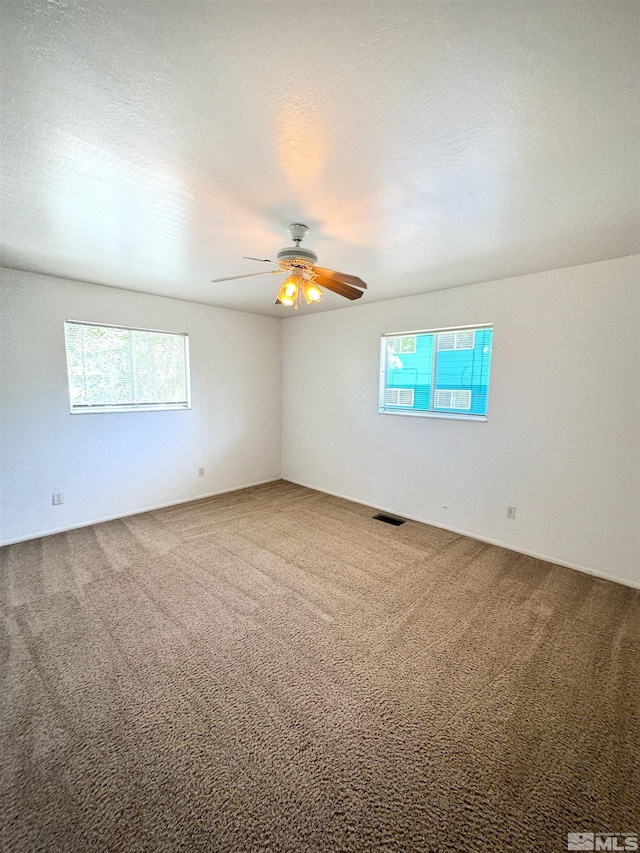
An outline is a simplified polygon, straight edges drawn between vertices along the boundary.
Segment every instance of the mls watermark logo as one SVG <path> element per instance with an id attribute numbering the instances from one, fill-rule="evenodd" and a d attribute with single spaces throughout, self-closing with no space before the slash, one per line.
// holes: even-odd
<path id="1" fill-rule="evenodd" d="M 569 832 L 567 838 L 567 850 L 572 851 L 638 851 L 638 835 L 634 833 L 586 832 Z"/>

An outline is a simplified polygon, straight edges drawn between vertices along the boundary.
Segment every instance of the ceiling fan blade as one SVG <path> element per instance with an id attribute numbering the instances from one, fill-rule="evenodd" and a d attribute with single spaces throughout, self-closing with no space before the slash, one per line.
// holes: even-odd
<path id="1" fill-rule="evenodd" d="M 261 262 L 276 263 L 269 259 L 263 259 L 252 257 L 247 256 L 243 256 L 244 260 L 245 259 Z"/>
<path id="2" fill-rule="evenodd" d="M 342 282 L 329 279 L 316 273 L 314 281 L 319 286 L 352 300 L 358 299 L 363 295 L 362 291 Z"/>
<path id="3" fill-rule="evenodd" d="M 216 279 L 212 280 L 212 283 L 216 283 L 234 280 L 250 277 L 271 274 L 277 274 L 283 271 L 279 269 L 274 270 L 266 271 L 263 272 L 246 274 L 235 276 L 223 278 Z"/>
<path id="4" fill-rule="evenodd" d="M 283 303 L 278 299 L 276 299 L 274 303 L 275 305 L 279 305 Z"/>
<path id="5" fill-rule="evenodd" d="M 313 266 L 313 270 L 320 275 L 332 281 L 340 282 L 352 286 L 367 289 L 367 284 L 359 277 Z"/>

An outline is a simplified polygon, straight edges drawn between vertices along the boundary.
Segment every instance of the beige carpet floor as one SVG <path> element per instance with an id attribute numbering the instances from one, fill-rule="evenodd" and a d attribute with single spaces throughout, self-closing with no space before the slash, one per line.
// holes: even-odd
<path id="1" fill-rule="evenodd" d="M 640 831 L 640 592 L 415 522 L 394 528 L 372 520 L 374 510 L 281 482 L 1 548 L 2 656 L 2 850 L 66 853 L 170 851 L 566 851 L 568 832 L 585 830 Z"/>

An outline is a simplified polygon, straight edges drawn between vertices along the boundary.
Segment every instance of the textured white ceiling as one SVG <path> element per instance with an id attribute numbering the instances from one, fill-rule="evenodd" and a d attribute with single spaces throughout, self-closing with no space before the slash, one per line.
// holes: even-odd
<path id="1" fill-rule="evenodd" d="M 299 220 L 311 228 L 304 245 L 317 250 L 320 265 L 361 276 L 370 286 L 360 303 L 631 254 L 638 251 L 640 108 L 638 85 L 640 6 L 637 2 L 318 2 L 94 2 L 90 0 L 3 0 L 2 264 L 62 276 L 278 316 L 291 316 L 292 309 L 272 306 L 279 278 L 270 276 L 214 285 L 209 280 L 261 269 L 241 256 L 271 257 L 288 242 L 286 225 Z M 330 293 L 313 311 L 346 306 L 348 302 Z"/>

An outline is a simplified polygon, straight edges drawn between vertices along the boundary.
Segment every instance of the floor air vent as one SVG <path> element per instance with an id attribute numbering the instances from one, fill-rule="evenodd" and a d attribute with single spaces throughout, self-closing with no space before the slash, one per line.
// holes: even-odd
<path id="1" fill-rule="evenodd" d="M 375 519 L 394 526 L 399 526 L 405 523 L 405 521 L 400 519 L 396 518 L 383 514 L 379 514 L 372 517 Z"/>

